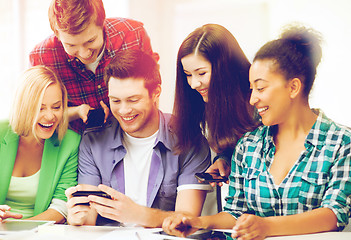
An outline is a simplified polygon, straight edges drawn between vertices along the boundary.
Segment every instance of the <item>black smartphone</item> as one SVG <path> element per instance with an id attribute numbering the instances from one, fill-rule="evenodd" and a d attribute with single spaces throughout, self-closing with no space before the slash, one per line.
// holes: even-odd
<path id="1" fill-rule="evenodd" d="M 195 176 L 199 181 L 207 183 L 214 182 L 225 182 L 229 179 L 227 177 L 221 176 L 217 174 L 203 173 L 195 173 Z"/>
<path id="2" fill-rule="evenodd" d="M 94 109 L 89 111 L 88 116 L 88 118 L 86 124 L 86 128 L 95 128 L 100 127 L 102 126 L 104 122 L 105 116 L 104 110 L 101 108 L 97 108 L 99 109 Z"/>
<path id="3" fill-rule="evenodd" d="M 82 197 L 82 196 L 86 197 L 90 195 L 93 195 L 106 198 L 111 199 L 112 199 L 110 195 L 102 191 L 77 191 L 72 194 L 73 197 Z"/>

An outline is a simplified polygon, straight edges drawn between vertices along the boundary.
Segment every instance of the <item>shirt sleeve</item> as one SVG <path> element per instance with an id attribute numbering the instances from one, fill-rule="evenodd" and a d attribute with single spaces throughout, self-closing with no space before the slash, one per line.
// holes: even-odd
<path id="1" fill-rule="evenodd" d="M 53 198 L 60 199 L 64 201 L 68 200 L 67 199 L 65 193 L 66 189 L 70 187 L 78 185 L 77 184 L 77 176 L 78 154 L 78 149 L 80 141 L 80 137 L 81 136 L 76 133 L 72 132 L 67 132 L 63 141 L 60 147 L 65 148 L 71 149 L 71 151 L 69 156 L 63 168 L 61 176 L 53 196 Z"/>
<path id="2" fill-rule="evenodd" d="M 244 178 L 242 174 L 243 170 L 241 163 L 242 163 L 244 154 L 242 138 L 238 142 L 233 154 L 231 168 L 231 173 L 229 177 L 230 182 L 229 183 L 229 193 L 226 199 L 226 204 L 223 211 L 230 213 L 233 217 L 238 218 L 244 213 L 248 210 L 245 198 L 244 185 Z"/>
<path id="3" fill-rule="evenodd" d="M 78 172 L 78 183 L 81 184 L 88 184 L 97 186 L 98 185 L 102 183 L 101 179 L 100 172 L 94 160 L 91 149 L 91 143 L 88 134 L 84 134 L 86 135 L 83 135 L 81 143 L 79 149 Z"/>
<path id="4" fill-rule="evenodd" d="M 351 143 L 349 142 L 341 146 L 333 165 L 330 170 L 330 180 L 326 191 L 323 198 L 321 206 L 331 209 L 335 214 L 337 218 L 337 226 L 340 231 L 348 224 L 351 205 Z"/>
<path id="5" fill-rule="evenodd" d="M 210 149 L 207 143 L 208 142 L 204 140 L 201 146 L 197 152 L 194 148 L 186 153 L 182 153 L 180 156 L 181 162 L 181 168 L 179 171 L 178 182 L 178 186 L 189 184 L 191 184 L 208 185 L 203 183 L 199 183 L 195 177 L 195 173 L 202 172 L 203 172 L 210 166 L 211 160 L 211 156 Z"/>
<path id="6" fill-rule="evenodd" d="M 52 201 L 49 207 L 49 209 L 53 209 L 60 213 L 64 218 L 67 218 L 67 214 L 68 212 L 66 202 L 62 200 L 58 199 L 52 199 Z"/>
<path id="7" fill-rule="evenodd" d="M 139 46 L 139 49 L 147 53 L 152 56 L 155 60 L 157 63 L 159 59 L 159 57 L 158 53 L 153 52 L 150 39 L 142 23 L 139 23 L 141 27 L 137 27 L 134 31 L 129 31 L 126 35 L 124 40 L 125 44 L 127 44 L 126 48 L 130 48 L 133 43 L 137 43 L 138 44 L 134 46 Z"/>

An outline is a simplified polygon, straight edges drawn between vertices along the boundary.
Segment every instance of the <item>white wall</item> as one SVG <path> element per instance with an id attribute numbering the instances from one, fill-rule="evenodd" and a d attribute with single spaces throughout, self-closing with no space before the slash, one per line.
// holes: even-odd
<path id="1" fill-rule="evenodd" d="M 277 37 L 282 26 L 293 21 L 299 21 L 311 26 L 323 34 L 325 41 L 323 47 L 324 53 L 322 62 L 318 70 L 318 74 L 310 100 L 312 106 L 322 108 L 329 117 L 338 122 L 351 126 L 351 112 L 349 105 L 349 97 L 351 89 L 351 80 L 348 74 L 348 58 L 351 53 L 351 1 L 345 0 L 222 0 L 103 0 L 106 10 L 107 16 L 113 16 L 130 17 L 143 22 L 148 33 L 154 50 L 160 54 L 161 73 L 163 80 L 160 107 L 164 112 L 171 112 L 173 103 L 175 78 L 175 62 L 178 49 L 184 38 L 197 27 L 207 23 L 218 23 L 229 29 L 237 39 L 250 61 L 258 49 L 267 41 Z M 47 16 L 49 0 L 0 0 L 0 30 L 2 34 L 0 41 L 0 110 L 0 118 L 7 118 L 12 101 L 12 96 L 17 84 L 18 73 L 28 67 L 28 54 L 35 44 L 51 34 Z M 18 13 L 25 20 L 21 26 Z M 16 5 L 22 7 L 15 11 Z"/>
<path id="2" fill-rule="evenodd" d="M 207 23 L 218 23 L 229 29 L 237 39 L 250 61 L 258 49 L 266 42 L 278 37 L 281 27 L 292 22 L 300 22 L 322 33 L 324 38 L 322 62 L 319 67 L 315 85 L 310 97 L 311 106 L 320 108 L 331 118 L 340 123 L 351 126 L 351 111 L 349 105 L 349 95 L 351 95 L 351 78 L 348 73 L 349 56 L 351 52 L 351 17 L 349 13 L 351 9 L 351 1 L 347 0 L 253 0 L 180 0 L 176 1 L 172 0 L 131 0 L 130 11 L 130 16 L 143 21 L 152 41 L 153 48 L 160 54 L 161 73 L 163 78 L 163 91 L 160 101 L 160 109 L 171 113 L 174 95 L 175 71 L 175 61 L 178 48 L 185 37 L 197 27 Z"/>

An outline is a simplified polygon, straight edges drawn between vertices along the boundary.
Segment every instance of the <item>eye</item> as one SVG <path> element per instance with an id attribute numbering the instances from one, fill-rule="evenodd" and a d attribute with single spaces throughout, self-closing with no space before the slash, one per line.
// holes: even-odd
<path id="1" fill-rule="evenodd" d="M 206 74 L 206 72 L 203 72 L 198 74 L 201 76 L 202 76 Z"/>
<path id="2" fill-rule="evenodd" d="M 120 100 L 116 99 L 110 99 L 111 102 L 116 104 L 120 103 Z"/>
<path id="3" fill-rule="evenodd" d="M 187 76 L 185 77 L 190 77 L 192 75 L 190 74 L 185 72 L 183 73 Z"/>
<path id="4" fill-rule="evenodd" d="M 140 100 L 138 99 L 129 99 L 129 102 L 134 103 L 138 102 Z"/>

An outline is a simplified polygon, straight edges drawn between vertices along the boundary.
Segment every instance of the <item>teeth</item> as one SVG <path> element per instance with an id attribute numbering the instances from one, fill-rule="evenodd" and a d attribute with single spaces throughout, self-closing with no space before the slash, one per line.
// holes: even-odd
<path id="1" fill-rule="evenodd" d="M 126 117 L 122 117 L 123 120 L 128 121 L 129 121 L 135 118 L 137 116 L 135 115 L 136 116 Z"/>
<path id="2" fill-rule="evenodd" d="M 41 123 L 39 124 L 43 126 L 44 127 L 48 127 L 46 128 L 53 126 L 53 123 L 49 124 L 45 124 Z"/>
<path id="3" fill-rule="evenodd" d="M 208 89 L 204 89 L 206 90 L 201 90 L 197 91 L 201 94 L 204 94 L 208 92 Z"/>
<path id="4" fill-rule="evenodd" d="M 257 109 L 259 113 L 268 109 L 268 107 L 264 107 L 266 108 L 259 108 Z"/>

